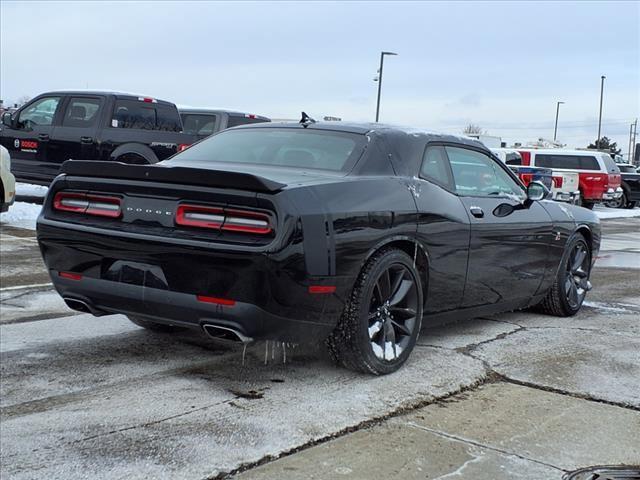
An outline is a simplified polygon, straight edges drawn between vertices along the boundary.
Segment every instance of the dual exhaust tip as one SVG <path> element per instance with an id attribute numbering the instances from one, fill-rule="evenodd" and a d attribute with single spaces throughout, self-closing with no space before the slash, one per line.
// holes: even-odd
<path id="1" fill-rule="evenodd" d="M 253 338 L 246 336 L 234 328 L 206 323 L 202 325 L 202 327 L 205 333 L 213 339 L 222 340 L 245 344 L 252 342 Z M 106 312 L 95 308 L 85 301 L 79 299 L 68 297 L 63 297 L 64 300 L 68 307 L 74 310 L 95 315 L 96 316 L 105 315 Z"/>

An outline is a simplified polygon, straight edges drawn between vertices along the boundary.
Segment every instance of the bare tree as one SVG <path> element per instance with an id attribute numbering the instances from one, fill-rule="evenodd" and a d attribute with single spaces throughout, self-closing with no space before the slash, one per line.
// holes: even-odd
<path id="1" fill-rule="evenodd" d="M 484 133 L 483 129 L 478 125 L 471 123 L 464 128 L 463 133 L 468 135 L 469 134 L 476 134 L 476 135 Z"/>
<path id="2" fill-rule="evenodd" d="M 19 105 L 17 106 L 21 106 L 27 103 L 31 98 L 29 95 L 23 95 L 19 97 L 16 102 Z"/>

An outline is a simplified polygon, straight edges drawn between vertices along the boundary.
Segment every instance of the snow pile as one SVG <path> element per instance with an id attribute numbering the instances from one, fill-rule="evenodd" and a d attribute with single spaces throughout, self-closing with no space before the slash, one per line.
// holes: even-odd
<path id="1" fill-rule="evenodd" d="M 25 183 L 16 182 L 16 195 L 20 196 L 43 197 L 45 196 L 48 190 L 48 187 L 40 185 L 36 185 Z"/>
<path id="2" fill-rule="evenodd" d="M 21 202 L 17 202 L 11 206 L 7 212 L 0 214 L 0 223 L 3 226 L 7 225 L 35 230 L 37 216 L 38 216 L 42 207 L 43 206 L 34 204 Z"/>
<path id="3" fill-rule="evenodd" d="M 613 208 L 599 207 L 594 208 L 594 213 L 601 219 L 624 218 L 640 217 L 640 208 L 628 209 Z"/>

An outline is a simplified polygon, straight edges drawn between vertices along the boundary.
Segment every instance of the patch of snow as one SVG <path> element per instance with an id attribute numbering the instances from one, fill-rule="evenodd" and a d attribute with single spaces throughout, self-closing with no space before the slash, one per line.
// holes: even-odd
<path id="1" fill-rule="evenodd" d="M 45 196 L 49 188 L 45 186 L 16 182 L 16 195 L 26 196 L 43 197 Z"/>
<path id="2" fill-rule="evenodd" d="M 34 204 L 22 202 L 17 202 L 9 208 L 8 212 L 2 213 L 0 215 L 0 224 L 4 226 L 5 225 L 18 227 L 35 230 L 36 224 L 36 220 L 43 206 Z"/>
<path id="3" fill-rule="evenodd" d="M 628 209 L 611 208 L 603 207 L 594 207 L 594 212 L 600 219 L 623 218 L 627 218 L 640 217 L 640 208 Z"/>

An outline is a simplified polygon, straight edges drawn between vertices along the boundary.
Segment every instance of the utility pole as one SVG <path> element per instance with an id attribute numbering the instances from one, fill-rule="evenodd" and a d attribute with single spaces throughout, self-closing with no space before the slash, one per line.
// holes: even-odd
<path id="1" fill-rule="evenodd" d="M 601 83 L 600 104 L 599 115 L 598 130 L 598 134 L 597 138 L 596 147 L 598 148 L 600 147 L 601 129 L 602 114 L 603 100 L 603 95 L 604 81 L 606 77 L 603 74 L 601 77 Z"/>
<path id="2" fill-rule="evenodd" d="M 380 65 L 377 78 L 373 80 L 378 82 L 378 86 L 377 101 L 375 122 L 379 122 L 379 115 L 381 95 L 382 81 L 383 70 L 384 56 L 387 55 L 391 55 L 395 56 L 398 53 L 388 52 L 382 51 L 380 55 Z"/>
<path id="3" fill-rule="evenodd" d="M 633 134 L 630 140 L 631 140 L 631 144 L 630 153 L 631 156 L 629 162 L 630 164 L 634 164 L 635 157 L 637 128 L 638 121 L 637 117 L 632 125 L 633 129 Z"/>
<path id="4" fill-rule="evenodd" d="M 558 101 L 557 104 L 556 115 L 555 122 L 554 135 L 553 140 L 556 141 L 557 133 L 558 122 L 559 110 L 560 104 L 564 104 L 566 102 Z"/>

